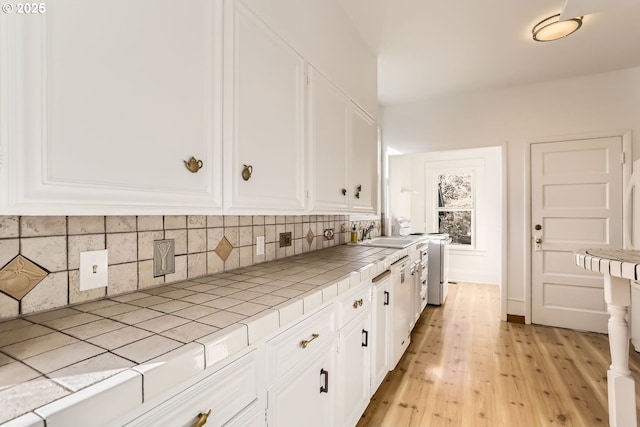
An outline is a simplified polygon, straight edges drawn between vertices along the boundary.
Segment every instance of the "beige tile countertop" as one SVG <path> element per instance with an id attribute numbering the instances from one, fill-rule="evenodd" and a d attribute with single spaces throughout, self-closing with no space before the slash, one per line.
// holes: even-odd
<path id="1" fill-rule="evenodd" d="M 163 392 L 230 355 L 269 335 L 303 315 L 330 301 L 353 286 L 382 272 L 392 263 L 407 253 L 407 249 L 391 249 L 360 246 L 341 245 L 330 248 L 222 273 L 5 321 L 0 324 L 0 424 L 15 419 L 12 425 L 37 425 L 60 407 L 116 386 L 127 384 L 135 390 L 139 387 L 139 399 L 130 399 L 129 406 L 133 408 L 155 395 Z M 180 366 L 181 357 L 187 361 Z"/>

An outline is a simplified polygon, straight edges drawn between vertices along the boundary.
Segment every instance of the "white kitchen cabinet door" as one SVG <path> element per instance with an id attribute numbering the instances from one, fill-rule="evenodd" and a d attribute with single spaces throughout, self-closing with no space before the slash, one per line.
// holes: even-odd
<path id="1" fill-rule="evenodd" d="M 0 110 L 6 127 L 0 139 L 0 213 L 21 214 L 85 214 L 199 212 L 221 212 L 221 127 L 222 21 L 221 2 L 214 0 L 193 0 L 187 5 L 172 0 L 107 1 L 87 0 L 81 1 L 57 0 L 46 4 L 46 12 L 38 15 L 3 14 L 0 53 L 0 91 L 4 94 Z M 193 156 L 202 167 L 197 173 L 190 172 L 184 164 Z"/>
<path id="2" fill-rule="evenodd" d="M 379 172 L 378 137 L 377 124 L 367 113 L 352 102 L 351 106 L 350 123 L 350 154 L 349 158 L 350 186 L 348 190 L 350 203 L 350 211 L 357 213 L 377 213 L 378 205 Z"/>
<path id="3" fill-rule="evenodd" d="M 328 80 L 314 69 L 310 68 L 309 75 L 310 79 L 309 92 L 309 140 L 311 165 L 310 170 L 310 180 L 312 184 L 311 197 L 313 204 L 312 208 L 314 212 L 348 212 L 349 199 L 354 193 L 348 189 L 348 122 L 350 111 L 350 102 L 348 97 Z"/>
<path id="4" fill-rule="evenodd" d="M 303 211 L 306 207 L 306 193 L 304 172 L 305 160 L 304 107 L 305 95 L 305 60 L 269 28 L 240 1 L 227 0 L 225 4 L 224 93 L 224 138 L 225 144 L 224 161 L 224 205 L 226 212 L 261 212 Z"/>
<path id="5" fill-rule="evenodd" d="M 372 337 L 371 332 L 371 314 L 370 310 L 360 314 L 339 331 L 338 336 L 338 380 L 337 417 L 336 426 L 354 427 L 365 410 L 370 400 L 371 350 Z"/>
<path id="6" fill-rule="evenodd" d="M 371 376 L 371 395 L 373 395 L 383 381 L 389 370 L 389 366 L 388 355 L 389 351 L 388 346 L 391 344 L 389 339 L 390 317 L 390 302 L 391 298 L 390 291 L 390 279 L 385 279 L 374 285 L 373 306 L 371 364 L 372 371 Z"/>
<path id="7" fill-rule="evenodd" d="M 268 426 L 287 427 L 324 427 L 334 425 L 336 382 L 335 358 L 336 348 L 333 344 L 308 362 L 303 368 L 291 373 L 279 381 L 277 385 L 267 392 L 267 422 Z"/>

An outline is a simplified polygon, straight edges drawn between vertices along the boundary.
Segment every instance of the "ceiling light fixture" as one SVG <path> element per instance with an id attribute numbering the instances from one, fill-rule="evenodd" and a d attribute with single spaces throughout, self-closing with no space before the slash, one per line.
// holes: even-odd
<path id="1" fill-rule="evenodd" d="M 560 14 L 556 14 L 541 21 L 533 27 L 532 31 L 533 39 L 539 42 L 544 42 L 556 40 L 567 36 L 578 30 L 581 26 L 583 17 L 578 17 L 566 20 L 559 20 Z"/>

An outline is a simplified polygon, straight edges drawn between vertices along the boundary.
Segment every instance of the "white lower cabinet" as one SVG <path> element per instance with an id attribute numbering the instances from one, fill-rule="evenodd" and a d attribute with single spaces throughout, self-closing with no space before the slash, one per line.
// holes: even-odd
<path id="1" fill-rule="evenodd" d="M 336 426 L 355 426 L 370 401 L 371 349 L 372 338 L 371 334 L 371 312 L 367 309 L 338 332 L 338 342 L 337 419 Z"/>
<path id="2" fill-rule="evenodd" d="M 129 427 L 140 426 L 152 426 L 193 427 L 198 421 L 200 415 L 210 412 L 206 422 L 206 426 L 223 426 L 239 414 L 248 416 L 247 421 L 253 419 L 250 414 L 242 412 L 251 405 L 251 409 L 262 413 L 262 422 L 264 422 L 264 405 L 258 398 L 261 394 L 259 388 L 259 370 L 261 366 L 257 359 L 257 350 L 241 357 L 189 387 L 162 403 L 152 408 L 147 412 L 124 425 Z M 232 423 L 228 425 L 261 425 L 252 423 L 245 424 Z"/>
<path id="3" fill-rule="evenodd" d="M 288 427 L 321 427 L 334 425 L 335 404 L 336 356 L 335 316 L 333 306 L 329 306 L 291 327 L 266 343 L 267 365 L 267 426 Z"/>
<path id="4" fill-rule="evenodd" d="M 335 377 L 335 344 L 318 354 L 298 369 L 283 379 L 275 386 L 267 392 L 267 426 L 284 427 L 324 427 L 333 425 L 335 404 L 335 390 L 333 384 Z"/>
<path id="5" fill-rule="evenodd" d="M 338 307 L 338 332 L 337 401 L 336 426 L 354 427 L 369 403 L 370 395 L 371 361 L 371 347 L 372 343 L 371 326 L 371 282 L 367 281 L 355 287 L 339 299 L 336 303 Z"/>
<path id="6" fill-rule="evenodd" d="M 373 395 L 384 379 L 389 370 L 389 352 L 388 348 L 390 344 L 389 333 L 391 322 L 390 302 L 391 298 L 390 274 L 387 270 L 383 275 L 378 276 L 378 280 L 374 279 L 373 304 L 371 363 L 371 395 Z"/>

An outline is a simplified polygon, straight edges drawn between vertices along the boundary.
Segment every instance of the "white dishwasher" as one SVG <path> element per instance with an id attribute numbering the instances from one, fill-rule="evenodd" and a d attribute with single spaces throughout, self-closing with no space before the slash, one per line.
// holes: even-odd
<path id="1" fill-rule="evenodd" d="M 410 273 L 411 261 L 409 257 L 405 256 L 391 265 L 391 282 L 392 290 L 390 298 L 390 302 L 392 313 L 392 317 L 390 358 L 389 369 L 393 370 L 404 353 L 410 342 L 410 335 L 413 306 L 411 297 L 412 283 L 412 277 Z"/>

